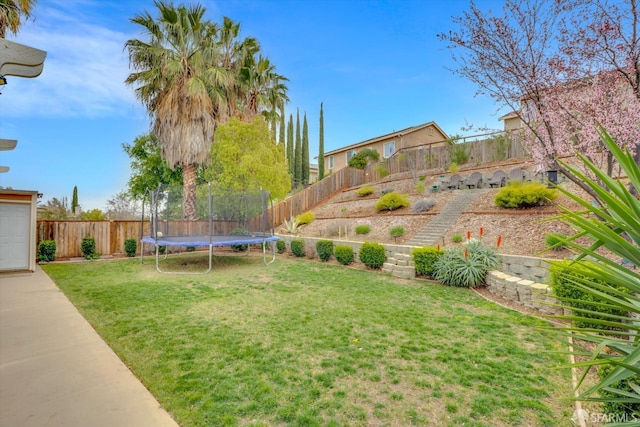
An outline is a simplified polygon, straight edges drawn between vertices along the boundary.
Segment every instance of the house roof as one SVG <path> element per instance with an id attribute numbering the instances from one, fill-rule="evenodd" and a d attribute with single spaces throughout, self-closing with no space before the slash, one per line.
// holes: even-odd
<path id="1" fill-rule="evenodd" d="M 435 122 L 431 121 L 426 123 L 414 126 L 404 129 L 369 139 L 346 146 L 324 153 L 324 156 L 330 155 L 341 152 L 372 144 L 383 140 L 387 140 L 399 136 L 403 136 L 430 126 L 435 127 L 446 139 L 448 136 Z"/>
<path id="2" fill-rule="evenodd" d="M 515 118 L 519 117 L 517 112 L 513 111 L 510 112 L 498 118 L 499 122 L 500 121 L 508 119 Z"/>

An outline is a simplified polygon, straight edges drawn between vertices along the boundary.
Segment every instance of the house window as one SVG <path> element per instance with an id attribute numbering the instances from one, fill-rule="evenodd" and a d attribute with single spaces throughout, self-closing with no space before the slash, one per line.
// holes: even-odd
<path id="1" fill-rule="evenodd" d="M 333 156 L 329 156 L 328 161 L 328 167 L 329 169 L 333 169 L 334 165 L 334 158 Z"/>
<path id="2" fill-rule="evenodd" d="M 384 158 L 388 158 L 392 156 L 394 154 L 395 150 L 395 141 L 390 141 L 392 142 L 385 143 L 384 146 Z"/>
<path id="3" fill-rule="evenodd" d="M 527 100 L 524 105 L 523 108 L 523 117 L 525 122 L 529 123 L 534 121 L 536 117 L 536 107 L 535 103 L 531 100 Z"/>
<path id="4" fill-rule="evenodd" d="M 346 156 L 347 154 L 347 164 L 351 159 L 357 152 L 355 149 L 353 150 L 351 150 L 347 151 Z"/>

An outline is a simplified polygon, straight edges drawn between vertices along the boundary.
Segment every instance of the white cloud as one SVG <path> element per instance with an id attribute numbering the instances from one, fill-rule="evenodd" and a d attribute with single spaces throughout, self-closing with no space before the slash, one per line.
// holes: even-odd
<path id="1" fill-rule="evenodd" d="M 129 114 L 131 108 L 143 108 L 135 98 L 132 88 L 125 85 L 124 81 L 129 73 L 127 53 L 123 49 L 124 43 L 133 36 L 92 23 L 91 19 L 76 13 L 55 8 L 40 8 L 37 21 L 24 26 L 14 41 L 47 51 L 43 74 L 34 79 L 10 77 L 3 99 L 3 115 L 11 117 L 37 116 L 58 117 L 96 117 Z"/>

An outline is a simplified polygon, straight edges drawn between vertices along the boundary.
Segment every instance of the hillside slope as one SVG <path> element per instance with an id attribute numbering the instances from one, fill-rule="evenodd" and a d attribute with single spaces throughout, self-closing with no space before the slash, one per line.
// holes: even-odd
<path id="1" fill-rule="evenodd" d="M 431 192 L 431 185 L 438 179 L 438 175 L 426 176 L 424 180 L 424 191 L 420 193 L 417 183 L 406 176 L 389 176 L 385 180 L 371 185 L 376 190 L 372 196 L 359 197 L 356 192 L 358 188 L 352 188 L 337 195 L 315 209 L 316 220 L 302 229 L 302 235 L 336 240 L 377 241 L 383 243 L 393 243 L 404 244 L 432 221 L 435 215 L 445 208 L 456 196 L 461 190 Z M 499 253 L 530 256 L 535 255 L 551 258 L 565 258 L 572 254 L 566 250 L 539 253 L 545 248 L 545 239 L 548 233 L 572 233 L 570 227 L 552 218 L 559 213 L 558 204 L 575 210 L 579 206 L 566 196 L 560 196 L 553 205 L 524 209 L 508 209 L 495 207 L 494 198 L 499 189 L 488 188 L 459 216 L 440 241 L 440 246 L 447 247 L 454 245 L 451 238 L 458 233 L 466 239 L 467 231 L 475 238 L 480 238 L 480 229 L 484 230 L 482 240 L 493 246 L 500 235 L 502 242 Z M 389 212 L 376 212 L 374 205 L 382 192 L 392 190 L 409 195 L 410 207 Z M 469 168 L 458 173 L 464 177 L 477 170 L 489 177 L 497 168 L 506 171 L 519 167 L 531 172 L 532 166 L 528 161 L 515 162 L 511 161 L 486 165 L 481 168 Z M 421 199 L 431 199 L 436 203 L 427 213 L 413 213 L 412 206 Z M 565 179 L 559 184 L 574 193 L 587 197 L 575 184 Z M 397 225 L 405 228 L 405 236 L 395 239 L 389 235 L 389 230 Z M 355 234 L 354 229 L 359 223 L 371 226 L 371 232 L 366 235 Z"/>

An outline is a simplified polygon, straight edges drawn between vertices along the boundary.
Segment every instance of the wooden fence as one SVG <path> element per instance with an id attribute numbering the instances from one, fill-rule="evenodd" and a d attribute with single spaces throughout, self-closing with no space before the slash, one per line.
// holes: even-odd
<path id="1" fill-rule="evenodd" d="M 466 151 L 468 155 L 467 163 L 478 165 L 500 160 L 529 157 L 529 155 L 524 146 L 517 140 L 505 137 L 506 138 L 488 138 L 447 146 L 441 146 L 435 147 L 429 146 L 403 151 L 399 151 L 379 164 L 370 165 L 366 172 L 366 182 L 375 182 L 382 178 L 382 173 L 389 174 L 394 174 L 410 172 L 416 175 L 426 171 L 436 171 L 441 172 L 451 164 L 454 150 Z"/>
<path id="2" fill-rule="evenodd" d="M 364 184 L 366 179 L 366 175 L 365 171 L 347 167 L 336 171 L 327 177 L 280 202 L 274 205 L 270 210 L 275 226 L 281 225 L 284 221 L 294 217 L 299 214 L 310 210 L 324 201 L 341 191 L 348 188 Z"/>
<path id="3" fill-rule="evenodd" d="M 125 254 L 124 246 L 126 239 L 133 238 L 138 242 L 138 254 L 141 249 L 140 239 L 144 230 L 145 237 L 150 235 L 150 224 L 147 220 L 142 226 L 140 221 L 121 220 L 107 221 L 46 220 L 38 220 L 37 225 L 37 242 L 45 240 L 52 240 L 56 242 L 56 259 L 63 259 L 79 257 L 83 256 L 81 247 L 82 241 L 86 236 L 95 238 L 97 253 L 103 256 L 108 255 L 119 256 Z M 209 221 L 168 221 L 161 224 L 158 230 L 166 234 L 177 235 L 208 235 L 210 227 Z M 213 234 L 232 234 L 238 226 L 238 221 L 213 221 Z M 264 231 L 264 217 L 260 215 L 251 221 L 249 228 L 254 231 Z"/>

